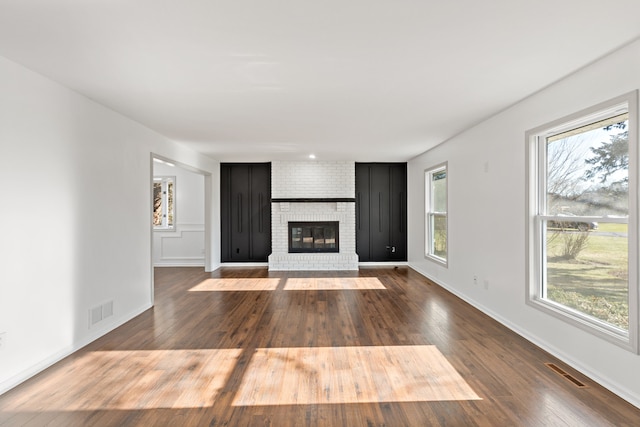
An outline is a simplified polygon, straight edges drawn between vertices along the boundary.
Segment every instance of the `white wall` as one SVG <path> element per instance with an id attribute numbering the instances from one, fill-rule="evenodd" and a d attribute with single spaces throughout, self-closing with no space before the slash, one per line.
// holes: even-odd
<path id="1" fill-rule="evenodd" d="M 640 357 L 548 315 L 525 304 L 525 131 L 640 87 L 640 42 L 635 42 L 540 92 L 409 162 L 409 262 L 411 266 L 598 381 L 635 405 L 640 407 Z M 424 258 L 424 169 L 448 160 L 449 184 L 449 268 L 444 268 Z M 478 275 L 478 286 L 473 285 L 473 275 Z"/>
<path id="2" fill-rule="evenodd" d="M 6 333 L 0 353 L 0 392 L 4 391 L 146 309 L 152 304 L 151 233 L 151 152 L 213 174 L 206 183 L 209 193 L 206 208 L 207 221 L 218 225 L 219 198 L 212 191 L 218 187 L 219 166 L 216 162 L 187 149 L 108 109 L 14 63 L 0 57 L 0 181 L 2 185 L 0 256 L 0 333 Z M 89 309 L 113 300 L 114 315 L 89 328 Z M 206 236 L 210 269 L 219 264 L 219 227 L 212 227 L 212 235 Z"/>
<path id="3" fill-rule="evenodd" d="M 175 228 L 169 231 L 159 230 L 153 230 L 153 260 L 155 266 L 204 266 L 205 230 L 205 203 L 204 176 L 178 166 L 172 166 L 154 162 L 154 176 L 175 176 Z"/>

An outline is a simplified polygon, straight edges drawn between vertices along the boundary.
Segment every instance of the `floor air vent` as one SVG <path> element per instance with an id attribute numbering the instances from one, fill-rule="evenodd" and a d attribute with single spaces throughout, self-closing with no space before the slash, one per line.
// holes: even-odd
<path id="1" fill-rule="evenodd" d="M 588 388 L 588 386 L 566 372 L 562 369 L 556 365 L 552 363 L 545 363 L 545 365 L 555 372 L 563 377 L 567 380 L 574 384 L 576 387 L 581 388 Z"/>

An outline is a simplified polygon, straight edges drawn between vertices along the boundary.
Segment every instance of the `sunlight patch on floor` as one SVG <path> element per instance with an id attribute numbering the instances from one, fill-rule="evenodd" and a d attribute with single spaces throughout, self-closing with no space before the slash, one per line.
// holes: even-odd
<path id="1" fill-rule="evenodd" d="M 219 392 L 225 385 L 241 353 L 242 349 L 223 349 L 219 350 L 164 350 L 142 351 L 104 351 L 87 353 L 34 386 L 26 388 L 20 395 L 20 401 L 5 401 L 2 408 L 7 411 L 76 411 L 99 410 L 130 410 L 168 408 L 195 408 L 212 406 Z M 60 389 L 60 393 L 51 392 Z"/>
<path id="2" fill-rule="evenodd" d="M 289 291 L 310 290 L 355 290 L 378 289 L 386 289 L 380 280 L 374 277 L 351 277 L 347 278 L 287 278 L 284 289 Z"/>
<path id="3" fill-rule="evenodd" d="M 209 291 L 207 292 L 216 291 L 272 291 L 276 289 L 281 279 L 277 278 L 210 278 L 203 281 L 189 290 L 194 292 Z"/>
<path id="4" fill-rule="evenodd" d="M 268 348 L 256 349 L 232 405 L 241 406 L 332 404 L 390 402 L 449 401 L 472 400 L 481 400 L 435 346 L 379 346 L 374 347 Z"/>

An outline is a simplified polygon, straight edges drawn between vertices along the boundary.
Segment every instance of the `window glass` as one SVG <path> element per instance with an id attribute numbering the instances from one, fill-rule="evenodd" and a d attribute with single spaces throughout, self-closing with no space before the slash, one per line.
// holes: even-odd
<path id="1" fill-rule="evenodd" d="M 623 114 L 611 119 L 604 120 L 547 138 L 547 213 L 553 215 L 604 215 L 628 216 L 628 163 L 629 159 L 628 134 L 628 114 Z"/>
<path id="2" fill-rule="evenodd" d="M 440 170 L 432 174 L 432 181 L 433 207 L 433 211 L 438 212 L 447 212 L 447 174 L 446 170 Z"/>
<path id="3" fill-rule="evenodd" d="M 628 218 L 628 152 L 628 113 L 584 125 L 570 131 L 546 137 L 546 214 L 557 217 L 546 221 L 546 279 L 542 296 L 550 300 L 623 329 L 628 330 L 628 225 L 624 223 L 604 223 L 595 219 L 610 217 L 624 219 Z M 579 216 L 588 216 L 594 219 L 584 219 Z"/>
<path id="4" fill-rule="evenodd" d="M 174 227 L 174 196 L 175 184 L 173 179 L 167 178 L 166 200 L 166 204 L 167 208 L 166 210 L 167 224 L 166 222 L 167 227 Z"/>
<path id="5" fill-rule="evenodd" d="M 154 227 L 161 227 L 163 223 L 163 213 L 162 208 L 163 202 L 162 187 L 162 183 L 154 180 L 153 187 L 153 223 Z"/>
<path id="6" fill-rule="evenodd" d="M 159 229 L 174 229 L 175 213 L 175 177 L 155 177 L 153 183 L 153 227 Z"/>
<path id="7" fill-rule="evenodd" d="M 554 229 L 547 233 L 546 284 L 543 296 L 550 300 L 624 330 L 629 329 L 629 311 L 628 296 L 629 292 L 628 271 L 628 249 L 627 224 L 600 223 L 598 232 L 580 231 L 574 228 Z"/>

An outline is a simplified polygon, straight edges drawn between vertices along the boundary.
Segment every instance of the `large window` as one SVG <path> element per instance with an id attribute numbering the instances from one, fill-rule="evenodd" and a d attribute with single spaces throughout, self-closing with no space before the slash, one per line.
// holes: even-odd
<path id="1" fill-rule="evenodd" d="M 425 229 L 426 233 L 425 240 L 425 256 L 442 264 L 447 264 L 448 235 L 447 230 L 447 165 L 443 164 L 431 169 L 425 170 Z"/>
<path id="2" fill-rule="evenodd" d="M 529 263 L 528 302 L 538 307 L 633 351 L 638 350 L 637 217 L 637 94 L 633 93 L 531 131 L 527 133 L 529 190 L 528 195 L 528 257 Z"/>
<path id="3" fill-rule="evenodd" d="M 170 230 L 174 229 L 175 215 L 175 177 L 168 177 L 154 177 L 153 186 L 153 223 L 154 229 L 159 229 Z"/>

